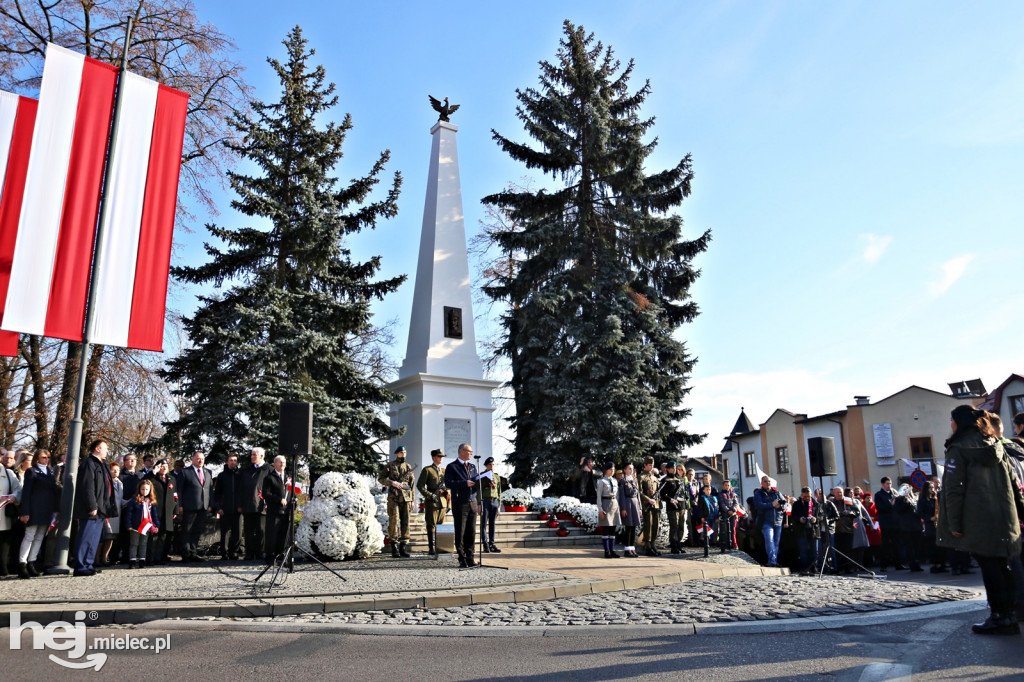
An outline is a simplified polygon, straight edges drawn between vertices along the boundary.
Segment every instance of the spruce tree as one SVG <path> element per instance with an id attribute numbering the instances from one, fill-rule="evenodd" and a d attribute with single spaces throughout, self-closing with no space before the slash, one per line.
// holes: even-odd
<path id="1" fill-rule="evenodd" d="M 492 131 L 499 146 L 514 159 L 552 176 L 554 187 L 535 191 L 506 190 L 483 199 L 506 213 L 517 229 L 497 232 L 493 237 L 504 256 L 517 261 L 507 276 L 486 289 L 489 295 L 506 304 L 504 353 L 510 360 L 516 404 L 513 481 L 525 484 L 565 478 L 584 454 L 621 463 L 650 453 L 663 459 L 704 439 L 680 428 L 690 411 L 682 406 L 695 360 L 675 333 L 699 313 L 688 291 L 699 274 L 691 261 L 710 244 L 709 231 L 690 241 L 682 239 L 682 218 L 672 213 L 690 193 L 693 171 L 689 154 L 671 168 L 648 174 L 644 167 L 658 140 L 644 141 L 655 120 L 640 117 L 640 109 L 650 91 L 650 83 L 630 92 L 633 61 L 624 66 L 592 35 L 566 21 L 555 62 L 541 61 L 540 87 L 517 90 L 517 114 L 536 144 L 520 143 Z"/>
<path id="2" fill-rule="evenodd" d="M 255 173 L 229 172 L 234 210 L 252 219 L 251 225 L 232 229 L 208 225 L 209 233 L 224 247 L 207 243 L 208 263 L 175 269 L 174 275 L 189 283 L 215 286 L 216 293 L 201 297 L 201 306 L 184 323 L 190 346 L 169 362 L 164 375 L 187 406 L 180 418 L 169 424 L 163 444 L 183 453 L 199 446 L 216 456 L 258 444 L 276 452 L 280 401 L 310 401 L 314 407 L 314 454 L 308 459 L 313 475 L 333 469 L 371 471 L 378 461 L 371 445 L 396 434 L 379 416 L 390 402 L 400 398 L 365 373 L 353 351 L 357 341 L 372 333 L 370 302 L 395 290 L 406 277 L 374 281 L 381 258 L 356 261 L 345 245 L 345 237 L 396 214 L 401 178 L 397 172 L 386 195 L 376 202 L 368 199 L 383 172 L 390 153 L 385 150 L 367 174 L 343 187 L 331 174 L 342 158 L 342 146 L 352 125 L 349 114 L 338 124 L 327 119 L 338 101 L 322 67 L 308 64 L 313 53 L 298 26 L 285 39 L 286 61 L 267 59 L 282 84 L 279 102 L 253 102 L 250 114 L 235 116 L 232 122 L 243 140 L 232 147 Z"/>

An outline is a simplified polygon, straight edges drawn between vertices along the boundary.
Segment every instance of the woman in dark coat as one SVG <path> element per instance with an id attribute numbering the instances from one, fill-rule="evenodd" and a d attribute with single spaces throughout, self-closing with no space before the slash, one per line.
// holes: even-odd
<path id="1" fill-rule="evenodd" d="M 642 517 L 639 488 L 634 474 L 635 470 L 633 464 L 627 464 L 624 470 L 624 474 L 619 486 L 618 495 L 618 504 L 625 532 L 624 546 L 625 546 L 624 556 L 636 558 L 635 544 L 637 533 L 637 528 L 641 525 Z"/>
<path id="2" fill-rule="evenodd" d="M 25 534 L 20 547 L 18 568 L 20 577 L 24 578 L 37 577 L 40 573 L 40 567 L 35 565 L 46 534 L 59 509 L 60 491 L 53 470 L 49 468 L 50 454 L 47 450 L 36 451 L 35 465 L 25 472 L 21 503 L 22 521 L 25 525 Z"/>
<path id="3" fill-rule="evenodd" d="M 962 404 L 951 412 L 952 435 L 946 442 L 946 461 L 939 504 L 937 544 L 955 550 L 971 552 L 980 566 L 991 613 L 986 622 L 972 626 L 974 633 L 1007 635 L 1020 634 L 1020 627 L 1013 613 L 1016 583 L 1010 560 L 1021 553 L 1021 534 L 1019 520 L 1024 513 L 1024 498 L 1002 445 L 993 434 L 984 412 Z"/>

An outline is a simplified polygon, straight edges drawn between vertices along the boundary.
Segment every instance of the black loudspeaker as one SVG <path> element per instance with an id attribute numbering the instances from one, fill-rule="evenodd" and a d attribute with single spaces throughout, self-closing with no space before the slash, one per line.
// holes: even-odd
<path id="1" fill-rule="evenodd" d="M 813 437 L 808 439 L 810 471 L 812 477 L 838 476 L 835 451 L 835 439 L 831 437 Z"/>
<path id="2" fill-rule="evenodd" d="M 312 435 L 313 413 L 312 404 L 307 402 L 281 402 L 280 407 L 279 438 L 279 455 L 304 455 L 311 454 L 312 446 Z"/>

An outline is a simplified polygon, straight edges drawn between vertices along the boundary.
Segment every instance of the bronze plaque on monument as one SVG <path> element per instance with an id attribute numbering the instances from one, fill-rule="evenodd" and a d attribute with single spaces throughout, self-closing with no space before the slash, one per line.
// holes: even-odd
<path id="1" fill-rule="evenodd" d="M 463 339 L 462 322 L 462 312 L 461 308 L 444 306 L 444 335 L 446 338 Z"/>

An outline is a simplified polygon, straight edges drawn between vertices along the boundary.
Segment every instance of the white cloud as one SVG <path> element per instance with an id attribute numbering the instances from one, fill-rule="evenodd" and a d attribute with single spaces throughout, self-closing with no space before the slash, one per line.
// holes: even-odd
<path id="1" fill-rule="evenodd" d="M 962 277 L 967 267 L 975 258 L 975 254 L 968 253 L 945 262 L 941 265 L 942 275 L 941 280 L 929 283 L 929 291 L 933 297 L 937 297 L 943 294 L 956 282 Z"/>
<path id="2" fill-rule="evenodd" d="M 873 266 L 879 261 L 886 251 L 893 239 L 891 235 L 861 234 L 859 237 L 860 241 L 865 244 L 862 254 L 862 258 L 869 266 Z"/>

